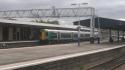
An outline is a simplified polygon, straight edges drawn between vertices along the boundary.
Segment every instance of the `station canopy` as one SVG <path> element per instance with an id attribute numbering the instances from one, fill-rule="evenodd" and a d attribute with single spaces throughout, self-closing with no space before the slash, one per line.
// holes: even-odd
<path id="1" fill-rule="evenodd" d="M 95 27 L 98 28 L 99 24 L 97 23 L 100 23 L 100 28 L 103 29 L 109 29 L 118 30 L 125 31 L 125 21 L 118 20 L 114 19 L 105 18 L 101 17 L 97 17 L 96 19 L 95 17 Z M 81 20 L 80 23 L 80 25 L 90 27 L 90 19 L 85 19 L 87 20 Z M 74 21 L 74 25 L 78 25 L 79 20 L 78 22 L 77 20 L 75 23 Z"/>

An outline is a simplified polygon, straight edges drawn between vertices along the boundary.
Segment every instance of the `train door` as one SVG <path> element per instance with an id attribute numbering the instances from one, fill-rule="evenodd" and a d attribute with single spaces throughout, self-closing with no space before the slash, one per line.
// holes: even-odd
<path id="1" fill-rule="evenodd" d="M 48 36 L 45 36 L 49 34 L 42 29 L 40 31 L 40 40 L 44 41 L 45 39 L 46 41 L 46 37 Z"/>
<path id="2" fill-rule="evenodd" d="M 46 35 L 44 31 L 42 32 L 41 33 L 41 37 L 40 35 L 41 40 L 45 40 L 46 39 Z"/>

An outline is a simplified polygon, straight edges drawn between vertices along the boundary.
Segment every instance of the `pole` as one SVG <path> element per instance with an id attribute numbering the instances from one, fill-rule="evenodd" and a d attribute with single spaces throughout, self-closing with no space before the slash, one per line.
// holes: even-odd
<path id="1" fill-rule="evenodd" d="M 80 16 L 78 14 L 79 19 L 78 26 L 78 46 L 80 46 Z M 79 5 L 79 10 L 80 8 L 80 3 Z"/>
<path id="2" fill-rule="evenodd" d="M 95 12 L 93 11 L 95 11 L 93 7 L 91 11 L 92 15 L 90 22 L 90 29 L 91 27 L 90 34 L 90 43 L 93 44 L 94 44 L 94 23 L 95 23 L 94 19 L 95 21 L 94 16 Z"/>
<path id="3" fill-rule="evenodd" d="M 52 7 L 53 12 L 52 12 L 54 19 L 56 16 L 56 11 L 55 6 L 52 6 Z"/>
<path id="4" fill-rule="evenodd" d="M 123 33 L 122 41 L 124 41 L 124 30 Z"/>
<path id="5" fill-rule="evenodd" d="M 113 43 L 112 32 L 111 28 L 110 27 L 109 32 L 110 36 L 109 34 L 110 38 L 109 36 L 109 42 L 112 43 Z"/>
<path id="6" fill-rule="evenodd" d="M 101 34 L 100 22 L 99 17 L 97 17 L 98 21 L 98 44 L 100 44 Z"/>
<path id="7" fill-rule="evenodd" d="M 79 19 L 78 24 L 78 46 L 80 46 L 80 28 L 81 30 L 80 25 L 80 15 L 77 15 Z M 75 4 L 70 4 L 73 5 L 78 5 L 78 9 L 80 10 L 81 5 L 85 5 L 89 3 L 77 3 Z"/>
<path id="8" fill-rule="evenodd" d="M 80 21 L 79 19 L 78 30 L 78 46 L 80 46 Z"/>

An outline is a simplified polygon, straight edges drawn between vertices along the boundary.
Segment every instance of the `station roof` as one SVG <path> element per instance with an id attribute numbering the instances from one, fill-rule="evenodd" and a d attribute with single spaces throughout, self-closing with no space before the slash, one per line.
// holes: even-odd
<path id="1" fill-rule="evenodd" d="M 98 28 L 98 21 L 100 24 L 100 28 L 103 29 L 107 29 L 120 30 L 125 31 L 125 21 L 118 20 L 114 19 L 105 18 L 101 17 L 97 17 L 96 19 L 95 17 L 95 27 Z M 87 20 L 81 20 L 80 23 L 83 27 L 84 26 L 90 27 L 90 19 L 85 19 Z M 73 25 L 78 25 L 78 21 L 77 21 L 73 23 L 75 24 Z"/>
<path id="2" fill-rule="evenodd" d="M 10 20 L 4 19 L 0 19 L 0 25 L 4 25 L 13 26 L 17 26 L 30 27 L 37 28 L 50 29 L 58 29 L 71 30 L 77 30 L 77 27 L 79 26 L 71 25 L 72 26 L 66 25 L 68 26 L 64 25 L 65 26 L 53 24 L 41 23 L 30 22 L 22 21 Z M 88 30 L 91 28 L 83 27 L 82 30 Z"/>

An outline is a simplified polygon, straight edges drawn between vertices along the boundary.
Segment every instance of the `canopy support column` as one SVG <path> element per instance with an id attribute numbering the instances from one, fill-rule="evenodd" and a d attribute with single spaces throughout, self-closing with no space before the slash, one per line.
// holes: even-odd
<path id="1" fill-rule="evenodd" d="M 109 42 L 112 43 L 113 41 L 112 36 L 112 32 L 110 31 L 112 31 L 110 27 L 109 32 Z"/>
<path id="2" fill-rule="evenodd" d="M 122 31 L 122 35 L 123 33 L 122 37 L 122 41 L 124 41 L 125 40 L 124 37 L 124 31 Z"/>
<path id="3" fill-rule="evenodd" d="M 119 28 L 117 31 L 117 41 L 119 44 Z"/>

